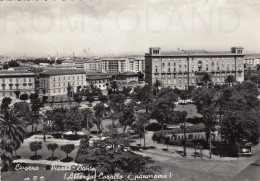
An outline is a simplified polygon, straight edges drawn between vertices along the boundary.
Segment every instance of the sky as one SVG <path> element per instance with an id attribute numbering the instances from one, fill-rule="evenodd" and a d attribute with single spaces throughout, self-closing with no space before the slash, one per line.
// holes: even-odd
<path id="1" fill-rule="evenodd" d="M 148 52 L 149 47 L 161 47 L 162 51 L 197 49 L 225 51 L 229 51 L 232 46 L 239 46 L 244 47 L 245 53 L 260 53 L 260 0 L 65 0 L 53 0 L 7 1 L 0 1 L 0 55 L 15 57 L 24 55 L 28 57 L 38 57 L 57 56 L 71 56 L 74 51 L 75 56 L 111 56 L 134 55 L 143 55 Z"/>

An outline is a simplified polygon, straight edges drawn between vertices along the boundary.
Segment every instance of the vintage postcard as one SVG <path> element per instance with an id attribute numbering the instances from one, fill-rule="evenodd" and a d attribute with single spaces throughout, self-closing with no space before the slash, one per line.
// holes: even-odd
<path id="1" fill-rule="evenodd" d="M 0 181 L 96 181 L 100 180 L 135 181 L 260 181 L 260 148 L 259 144 L 260 112 L 260 0 L 93 0 L 0 0 L 0 146 L 1 168 Z"/>

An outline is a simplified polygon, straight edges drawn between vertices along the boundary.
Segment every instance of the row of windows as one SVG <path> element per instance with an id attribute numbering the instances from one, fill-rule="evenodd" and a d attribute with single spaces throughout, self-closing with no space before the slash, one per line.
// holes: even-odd
<path id="1" fill-rule="evenodd" d="M 13 82 L 14 81 L 19 82 L 19 79 L 22 79 L 20 78 L 3 78 L 1 79 L 3 83 L 4 82 L 7 80 L 9 80 L 9 82 Z M 32 78 L 30 77 L 28 78 L 24 78 L 23 79 L 24 83 L 25 81 L 26 83 L 29 78 L 29 82 L 32 82 Z"/>
<path id="2" fill-rule="evenodd" d="M 53 77 L 52 81 L 53 80 L 54 81 L 59 80 L 57 81 L 61 81 L 62 79 L 61 77 Z M 78 80 L 80 78 L 79 74 L 78 76 L 73 76 L 72 75 L 72 80 L 76 79 L 74 78 L 76 77 Z M 63 77 L 63 79 L 64 80 L 66 80 L 66 77 Z M 81 75 L 81 80 L 82 78 L 83 80 L 83 75 Z M 70 80 L 70 76 L 68 76 L 68 80 Z"/>
<path id="3" fill-rule="evenodd" d="M 60 83 L 53 83 L 53 87 L 61 87 L 62 84 Z M 63 87 L 67 86 L 66 83 L 63 83 Z M 79 85 L 80 83 L 81 82 L 77 82 L 76 85 Z M 81 85 L 83 85 L 83 81 L 82 80 Z"/>
<path id="4" fill-rule="evenodd" d="M 162 80 L 162 83 L 165 84 L 184 84 L 182 83 L 186 84 L 188 83 L 188 79 L 168 79 L 166 80 Z M 213 84 L 215 81 L 216 83 L 225 82 L 225 78 L 213 78 L 212 80 Z M 195 79 L 191 79 L 191 83 L 195 83 Z"/>

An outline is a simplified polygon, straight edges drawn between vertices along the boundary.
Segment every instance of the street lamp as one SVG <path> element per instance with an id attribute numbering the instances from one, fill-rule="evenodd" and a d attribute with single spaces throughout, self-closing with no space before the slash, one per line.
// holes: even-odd
<path id="1" fill-rule="evenodd" d="M 184 51 L 186 50 L 180 50 L 182 51 L 188 55 L 187 57 L 187 61 L 188 71 L 188 91 L 189 89 L 189 52 Z"/>

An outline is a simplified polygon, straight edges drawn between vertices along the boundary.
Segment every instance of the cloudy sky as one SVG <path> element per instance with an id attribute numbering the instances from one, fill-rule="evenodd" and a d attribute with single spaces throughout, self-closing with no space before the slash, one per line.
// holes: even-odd
<path id="1" fill-rule="evenodd" d="M 244 47 L 246 53 L 260 53 L 260 0 L 162 0 L 76 0 L 72 1 L 68 0 L 64 1 L 60 0 L 36 1 L 0 1 L 0 55 L 17 56 L 41 56 L 45 57 L 48 55 L 55 56 L 58 51 L 59 56 L 70 56 L 74 51 L 76 56 L 110 56 L 133 55 L 143 55 L 152 46 L 158 46 L 167 51 L 181 49 L 230 50 L 230 46 L 240 46 Z"/>

